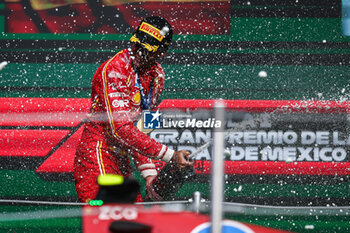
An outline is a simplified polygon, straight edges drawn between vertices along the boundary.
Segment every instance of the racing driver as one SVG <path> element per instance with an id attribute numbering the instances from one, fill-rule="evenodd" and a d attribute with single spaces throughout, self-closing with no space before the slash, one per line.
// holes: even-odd
<path id="1" fill-rule="evenodd" d="M 150 186 L 152 181 L 157 176 L 157 170 L 151 159 L 159 160 L 172 163 L 180 169 L 194 164 L 188 160 L 189 152 L 184 150 L 175 151 L 152 139 L 136 127 L 135 123 L 140 117 L 142 110 L 154 110 L 163 88 L 165 75 L 161 66 L 156 60 L 165 55 L 172 40 L 173 30 L 168 21 L 158 16 L 151 16 L 142 20 L 136 31 L 130 39 L 131 47 L 122 50 L 101 65 L 97 70 L 92 80 L 91 106 L 80 142 L 77 148 L 74 163 L 74 177 L 79 201 L 84 202 L 94 199 L 98 191 L 97 176 L 107 174 L 116 174 L 127 177 L 132 175 L 131 158 L 133 158 L 136 166 L 145 180 L 146 188 L 150 193 L 149 197 L 154 200 L 159 200 L 157 193 L 152 193 Z M 140 193 L 135 201 L 143 201 Z"/>

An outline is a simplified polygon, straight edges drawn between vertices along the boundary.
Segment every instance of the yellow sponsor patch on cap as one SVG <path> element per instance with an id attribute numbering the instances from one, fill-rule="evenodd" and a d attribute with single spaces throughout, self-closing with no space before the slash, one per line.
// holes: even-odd
<path id="1" fill-rule="evenodd" d="M 160 34 L 160 30 L 157 28 L 147 23 L 143 22 L 142 23 L 139 29 L 139 30 L 144 32 L 148 34 L 153 37 L 159 41 L 162 41 L 164 37 Z"/>

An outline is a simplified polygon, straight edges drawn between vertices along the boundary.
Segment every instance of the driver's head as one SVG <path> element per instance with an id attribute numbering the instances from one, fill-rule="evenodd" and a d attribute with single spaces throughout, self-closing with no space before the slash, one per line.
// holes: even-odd
<path id="1" fill-rule="evenodd" d="M 153 66 L 155 62 L 159 57 L 164 56 L 168 49 L 172 39 L 173 34 L 173 30 L 171 26 L 168 21 L 161 17 L 157 16 L 151 16 L 143 19 L 135 32 L 130 39 L 132 43 L 132 51 L 134 58 L 134 66 L 137 68 L 145 68 Z"/>

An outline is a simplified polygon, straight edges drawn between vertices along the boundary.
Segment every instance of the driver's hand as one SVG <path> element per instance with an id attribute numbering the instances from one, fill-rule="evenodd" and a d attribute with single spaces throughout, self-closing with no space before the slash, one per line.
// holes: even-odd
<path id="1" fill-rule="evenodd" d="M 162 197 L 156 193 L 152 185 L 152 181 L 157 177 L 155 176 L 148 176 L 145 178 L 146 184 L 145 182 L 146 188 L 146 190 L 148 198 L 152 200 L 153 201 L 161 201 L 162 199 Z"/>
<path id="2" fill-rule="evenodd" d="M 193 161 L 189 161 L 190 152 L 189 152 L 185 150 L 181 150 L 179 151 L 175 151 L 173 156 L 171 160 L 175 165 L 181 169 L 187 166 L 193 166 Z"/>

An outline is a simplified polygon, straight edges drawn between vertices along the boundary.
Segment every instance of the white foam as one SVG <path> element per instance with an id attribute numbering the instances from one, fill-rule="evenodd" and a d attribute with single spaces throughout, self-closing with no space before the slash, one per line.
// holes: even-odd
<path id="1" fill-rule="evenodd" d="M 0 70 L 1 70 L 9 63 L 6 61 L 4 61 L 0 63 Z"/>

